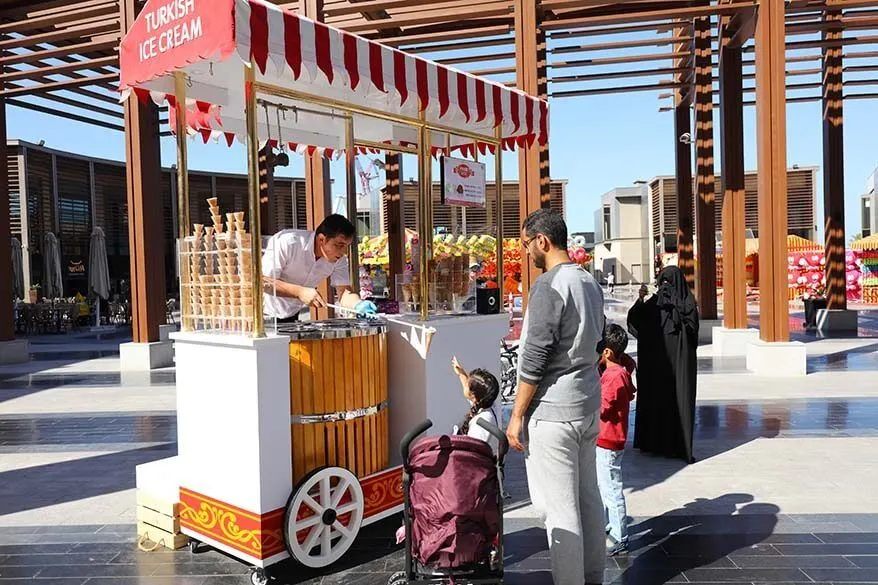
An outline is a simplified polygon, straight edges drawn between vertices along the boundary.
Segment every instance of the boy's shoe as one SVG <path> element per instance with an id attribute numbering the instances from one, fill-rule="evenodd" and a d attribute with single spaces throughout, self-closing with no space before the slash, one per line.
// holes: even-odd
<path id="1" fill-rule="evenodd" d="M 616 543 L 607 547 L 607 556 L 610 557 L 627 554 L 628 552 L 628 543 Z"/>

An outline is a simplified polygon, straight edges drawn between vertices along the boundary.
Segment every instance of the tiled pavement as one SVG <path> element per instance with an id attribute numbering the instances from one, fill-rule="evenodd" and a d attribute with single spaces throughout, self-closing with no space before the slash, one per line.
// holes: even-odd
<path id="1" fill-rule="evenodd" d="M 878 365 L 873 340 L 825 340 L 808 345 L 813 374 L 795 386 L 762 380 L 742 372 L 739 364 L 714 360 L 707 349 L 701 359 L 695 466 L 628 452 L 624 465 L 634 540 L 630 555 L 608 560 L 605 583 L 878 583 Z M 212 550 L 194 555 L 187 551 L 143 553 L 134 544 L 134 465 L 174 454 L 173 370 L 153 374 L 152 380 L 128 383 L 119 375 L 114 343 L 83 339 L 62 342 L 59 338 L 35 346 L 35 360 L 25 366 L 0 368 L 0 583 L 225 585 L 248 583 L 245 566 Z M 545 537 L 529 505 L 520 457 L 511 456 L 507 467 L 510 498 L 506 515 L 506 583 L 534 585 L 551 583 Z M 399 521 L 395 518 L 364 530 L 350 553 L 332 570 L 316 573 L 290 563 L 280 566 L 276 583 L 381 584 L 402 565 L 402 552 L 390 541 Z"/>

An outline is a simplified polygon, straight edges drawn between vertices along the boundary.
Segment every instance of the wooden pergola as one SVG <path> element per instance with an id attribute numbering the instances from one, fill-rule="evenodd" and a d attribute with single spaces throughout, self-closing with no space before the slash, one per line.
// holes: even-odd
<path id="1" fill-rule="evenodd" d="M 714 109 L 719 113 L 723 177 L 724 322 L 727 328 L 747 327 L 744 275 L 744 178 L 743 107 L 756 105 L 759 194 L 761 336 L 764 341 L 788 340 L 786 164 L 786 103 L 813 101 L 823 102 L 824 186 L 827 288 L 830 309 L 845 309 L 843 101 L 878 98 L 878 51 L 867 48 L 878 43 L 878 0 L 408 0 L 303 0 L 277 3 L 309 17 L 444 63 L 515 86 L 533 95 L 555 99 L 628 92 L 655 92 L 661 100 L 659 110 L 673 112 L 678 194 L 678 248 L 680 264 L 697 291 L 703 318 L 716 318 L 714 150 Z M 144 3 L 138 0 L 0 0 L 0 99 L 6 104 L 125 132 L 126 138 L 134 342 L 156 341 L 165 313 L 160 206 L 150 205 L 159 175 L 159 135 L 167 131 L 167 115 L 133 97 L 121 105 L 118 100 L 118 44 Z M 549 149 L 535 145 L 519 153 L 520 210 L 523 216 L 549 203 Z M 314 227 L 330 208 L 328 163 L 319 157 L 306 159 L 308 222 Z M 11 274 L 8 197 L 0 197 L 0 274 Z M 398 224 L 400 156 L 387 154 L 388 193 Z M 0 311 L 0 342 L 14 337 L 10 311 Z M 5 160 L 6 107 L 0 109 L 0 160 Z M 0 299 L 11 297 L 11 278 L 0 279 Z M 532 265 L 523 273 L 525 291 L 537 273 Z M 694 176 L 691 143 L 683 135 L 690 135 L 695 145 Z M 697 272 L 692 239 L 698 240 Z M 7 190 L 1 173 L 0 192 Z"/>

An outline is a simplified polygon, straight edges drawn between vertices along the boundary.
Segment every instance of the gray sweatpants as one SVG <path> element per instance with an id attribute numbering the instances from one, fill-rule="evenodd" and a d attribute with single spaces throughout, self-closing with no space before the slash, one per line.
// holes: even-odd
<path id="1" fill-rule="evenodd" d="M 551 558 L 554 585 L 579 585 L 603 582 L 606 551 L 604 513 L 596 475 L 595 444 L 599 428 L 598 414 L 596 413 L 581 420 L 570 422 L 553 422 L 531 419 L 527 426 L 526 470 L 532 503 L 546 527 Z"/>

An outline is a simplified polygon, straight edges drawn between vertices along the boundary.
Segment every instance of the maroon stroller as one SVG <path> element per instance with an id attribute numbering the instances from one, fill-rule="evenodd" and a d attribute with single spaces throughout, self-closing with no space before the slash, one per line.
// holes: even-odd
<path id="1" fill-rule="evenodd" d="M 402 439 L 400 447 L 404 464 L 403 485 L 405 500 L 405 571 L 392 575 L 388 585 L 404 585 L 408 583 L 434 583 L 487 584 L 503 582 L 503 554 L 502 485 L 503 461 L 508 448 L 507 438 L 496 426 L 483 420 L 475 421 L 499 440 L 497 457 L 485 441 L 465 436 L 433 436 L 421 438 L 410 450 L 412 441 L 431 427 L 433 422 L 427 420 L 411 431 Z"/>

